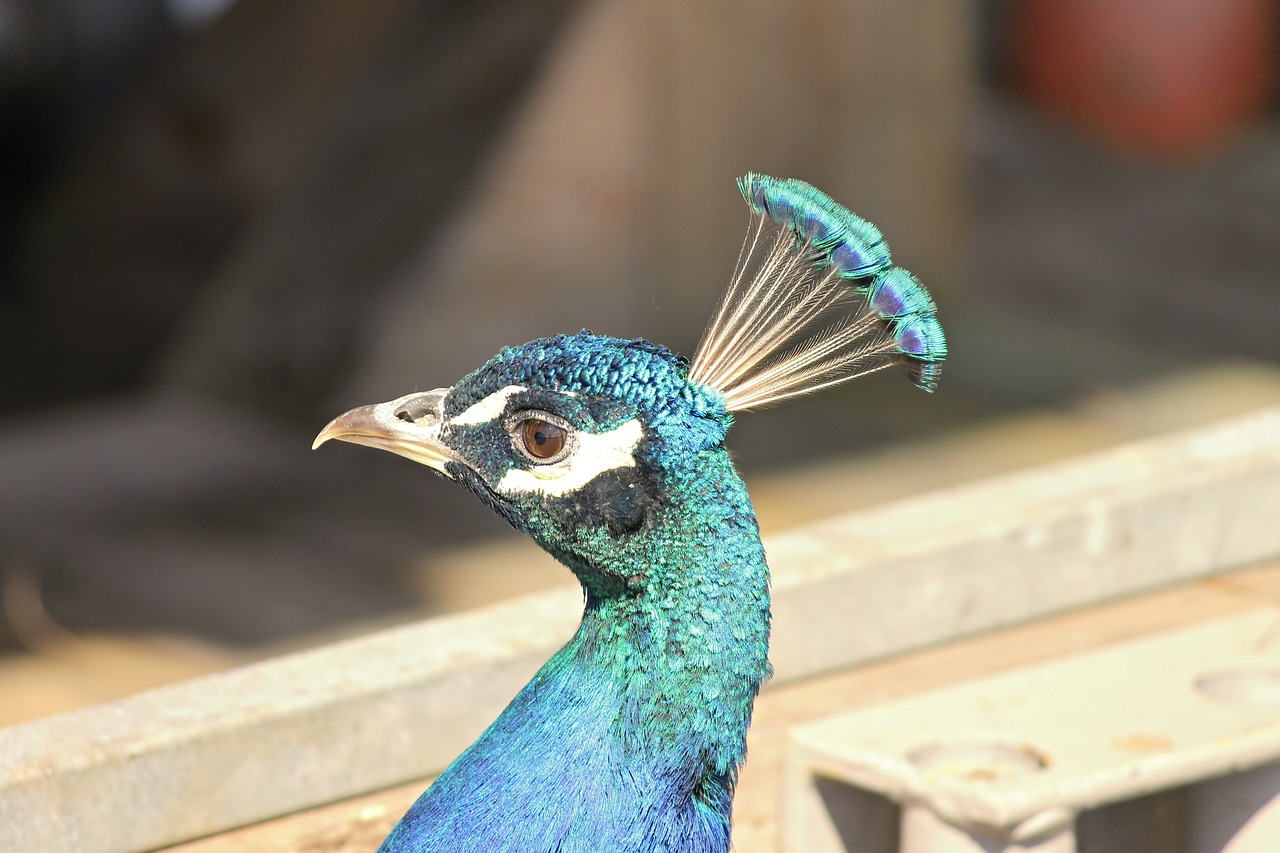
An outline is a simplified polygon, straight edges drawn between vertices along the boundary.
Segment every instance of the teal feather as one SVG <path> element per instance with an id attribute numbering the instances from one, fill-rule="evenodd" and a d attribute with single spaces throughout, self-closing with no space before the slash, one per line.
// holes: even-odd
<path id="1" fill-rule="evenodd" d="M 834 267 L 843 279 L 862 279 L 877 273 L 891 266 L 890 251 L 879 230 L 873 224 L 842 207 L 822 191 L 798 179 L 779 179 L 756 173 L 749 173 L 738 180 L 740 192 L 755 212 L 792 231 L 799 247 L 811 253 L 811 263 L 818 268 Z"/>
<path id="2" fill-rule="evenodd" d="M 946 341 L 940 324 L 935 316 L 917 314 L 897 318 L 891 325 L 893 336 L 899 350 L 903 355 L 922 362 L 936 364 L 944 360 L 947 355 Z"/>
<path id="3" fill-rule="evenodd" d="M 739 190 L 755 219 L 731 284 L 694 357 L 690 378 L 721 390 L 731 411 L 749 409 L 818 390 L 896 365 L 904 365 L 909 378 L 923 390 L 934 391 L 946 352 L 945 336 L 936 320 L 936 305 L 927 290 L 908 270 L 893 266 L 888 246 L 878 228 L 803 181 L 749 173 L 738 180 Z"/>
<path id="4" fill-rule="evenodd" d="M 882 319 L 894 319 L 913 315 L 932 316 L 936 315 L 936 306 L 930 294 L 910 272 L 900 267 L 895 267 L 877 276 L 870 286 L 868 297 L 870 305 Z"/>
<path id="5" fill-rule="evenodd" d="M 918 387 L 928 392 L 936 390 L 940 372 L 941 363 L 920 361 L 916 359 L 905 359 L 905 366 L 910 380 Z"/>

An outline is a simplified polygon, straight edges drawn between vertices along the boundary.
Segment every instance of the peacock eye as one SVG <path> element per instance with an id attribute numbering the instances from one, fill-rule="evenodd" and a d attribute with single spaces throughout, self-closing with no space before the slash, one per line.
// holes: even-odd
<path id="1" fill-rule="evenodd" d="M 519 423 L 519 438 L 525 451 L 536 460 L 550 460 L 560 455 L 566 446 L 568 439 L 568 431 L 563 427 L 545 420 L 530 418 Z"/>

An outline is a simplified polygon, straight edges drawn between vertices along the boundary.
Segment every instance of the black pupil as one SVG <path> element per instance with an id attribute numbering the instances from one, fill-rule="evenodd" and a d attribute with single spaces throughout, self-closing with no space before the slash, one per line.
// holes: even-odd
<path id="1" fill-rule="evenodd" d="M 526 450 L 536 458 L 545 459 L 554 456 L 563 449 L 565 442 L 565 430 L 558 426 L 541 420 L 531 419 L 523 423 L 522 427 L 523 439 Z"/>

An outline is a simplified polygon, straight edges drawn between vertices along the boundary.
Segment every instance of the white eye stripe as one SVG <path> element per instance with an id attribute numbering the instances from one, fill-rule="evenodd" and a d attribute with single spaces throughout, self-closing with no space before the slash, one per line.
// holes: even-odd
<path id="1" fill-rule="evenodd" d="M 487 423 L 495 420 L 503 414 L 510 398 L 527 390 L 525 386 L 509 385 L 489 395 L 473 404 L 453 418 L 449 419 L 449 423 L 453 425 L 471 425 Z"/>
<path id="2" fill-rule="evenodd" d="M 453 418 L 449 419 L 449 423 L 455 425 L 473 425 L 491 422 L 497 419 L 505 412 L 507 404 L 512 397 L 529 390 L 526 386 L 509 385 L 489 395 L 473 404 Z M 557 393 L 576 398 L 580 396 L 577 392 L 561 391 Z"/>
<path id="3" fill-rule="evenodd" d="M 576 435 L 578 447 L 575 453 L 561 462 L 524 469 L 514 468 L 506 472 L 496 487 L 499 492 L 536 492 L 552 496 L 563 496 L 583 487 L 597 476 L 607 471 L 637 465 L 634 453 L 643 436 L 643 428 L 639 419 L 631 419 L 610 431 L 598 434 L 580 431 Z"/>

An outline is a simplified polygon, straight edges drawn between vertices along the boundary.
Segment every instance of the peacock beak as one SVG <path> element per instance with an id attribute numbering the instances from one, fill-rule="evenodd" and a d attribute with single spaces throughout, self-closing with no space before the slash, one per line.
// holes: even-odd
<path id="1" fill-rule="evenodd" d="M 447 475 L 446 463 L 460 461 L 460 457 L 440 440 L 443 421 L 443 402 L 451 388 L 442 388 L 412 394 L 387 402 L 355 408 L 335 418 L 317 436 L 313 444 L 314 450 L 331 438 L 393 452 Z"/>

